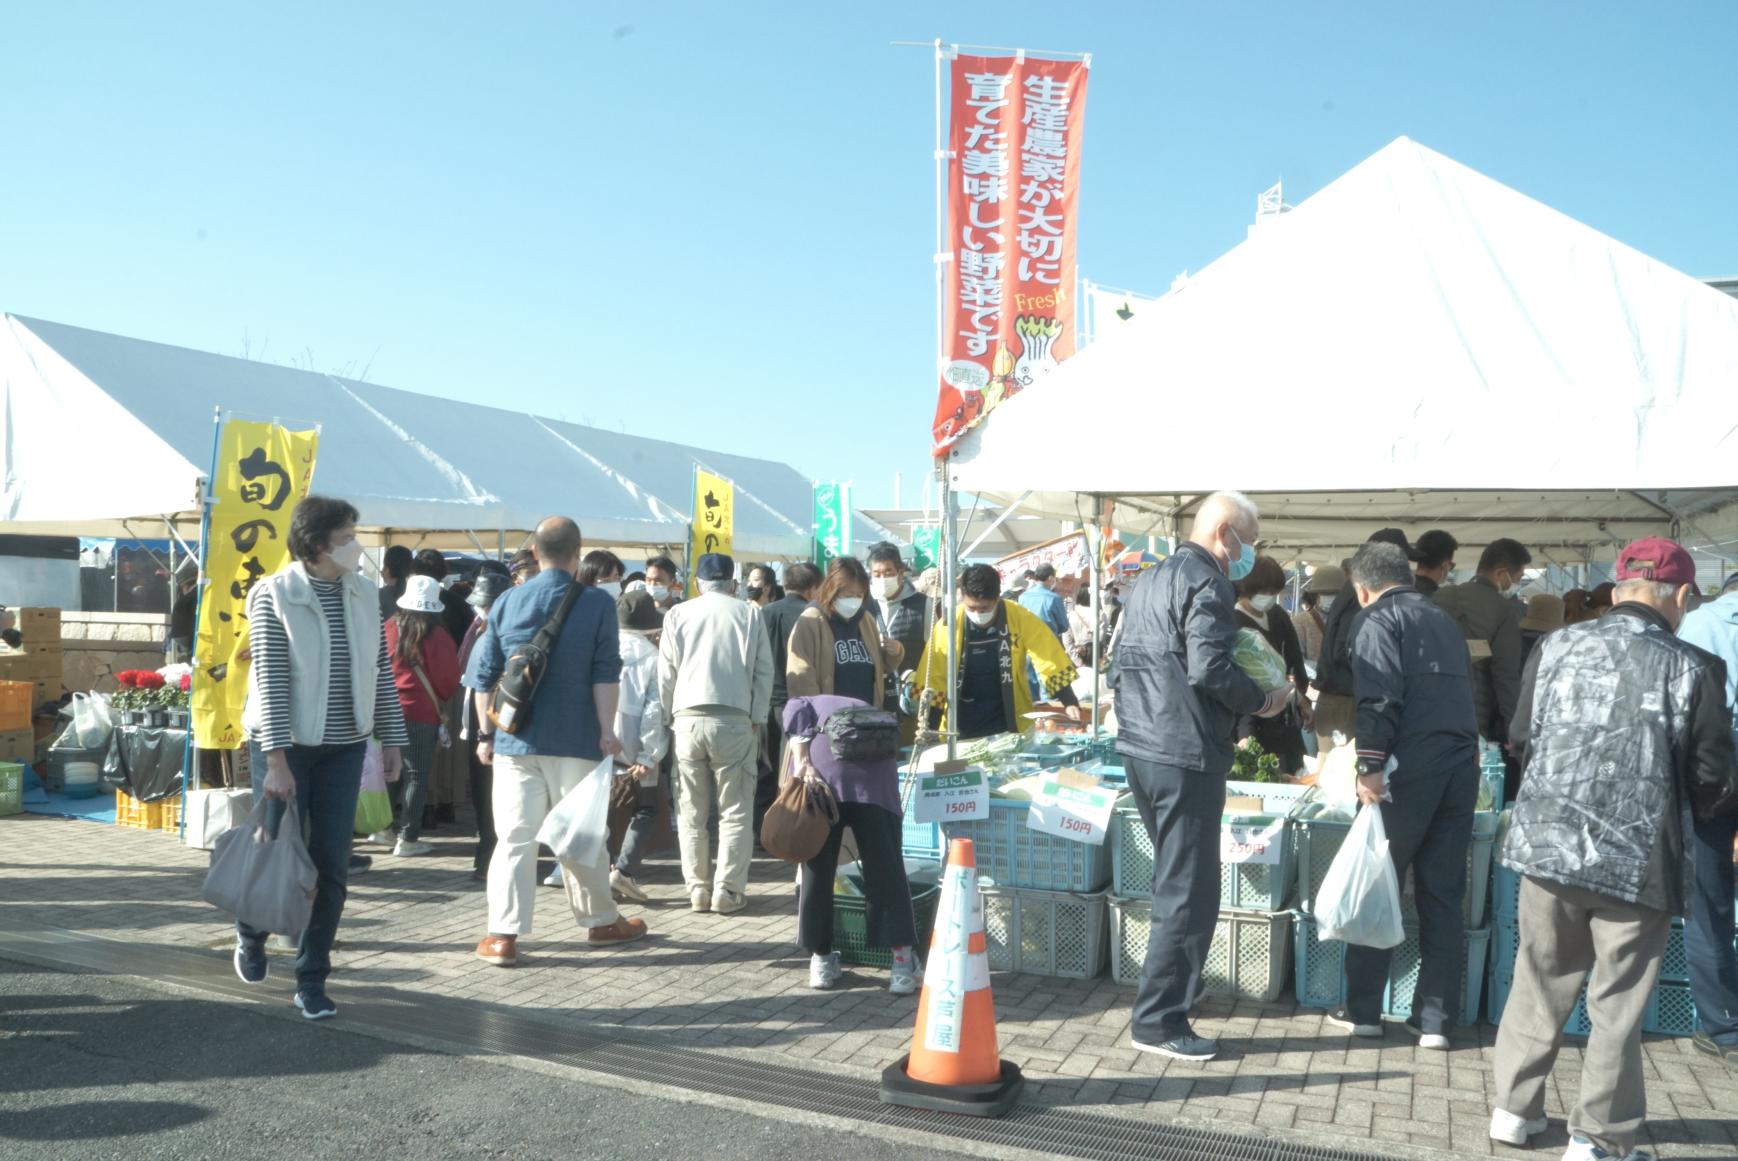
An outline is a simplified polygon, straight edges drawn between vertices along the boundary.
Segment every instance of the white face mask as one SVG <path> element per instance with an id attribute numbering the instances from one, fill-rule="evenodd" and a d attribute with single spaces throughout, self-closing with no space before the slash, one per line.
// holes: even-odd
<path id="1" fill-rule="evenodd" d="M 1337 596 L 1325 596 L 1318 599 L 1319 610 L 1325 615 L 1330 613 L 1336 601 Z"/>
<path id="2" fill-rule="evenodd" d="M 614 580 L 610 581 L 600 581 L 594 586 L 604 593 L 612 597 L 617 597 L 621 594 L 622 586 L 620 580 Z"/>
<path id="3" fill-rule="evenodd" d="M 992 610 L 981 612 L 970 609 L 963 610 L 967 618 L 972 624 L 980 628 L 987 627 L 993 622 L 996 611 Z"/>
<path id="4" fill-rule="evenodd" d="M 652 584 L 647 586 L 647 590 L 653 599 L 660 602 L 668 598 L 669 594 L 669 590 L 668 586 L 657 584 Z"/>
<path id="5" fill-rule="evenodd" d="M 880 594 L 884 600 L 892 600 L 899 592 L 902 586 L 899 577 L 883 577 L 876 582 L 879 587 Z"/>
<path id="6" fill-rule="evenodd" d="M 847 620 L 855 617 L 861 611 L 864 601 L 861 597 L 841 597 L 835 601 L 835 609 L 839 616 Z"/>
<path id="7" fill-rule="evenodd" d="M 1250 603 L 1258 611 L 1265 612 L 1273 608 L 1277 601 L 1277 596 L 1272 594 L 1263 594 L 1252 597 Z"/>
<path id="8" fill-rule="evenodd" d="M 364 555 L 364 550 L 359 541 L 354 539 L 346 543 L 330 550 L 329 555 L 333 562 L 346 571 L 354 571 L 361 565 Z"/>

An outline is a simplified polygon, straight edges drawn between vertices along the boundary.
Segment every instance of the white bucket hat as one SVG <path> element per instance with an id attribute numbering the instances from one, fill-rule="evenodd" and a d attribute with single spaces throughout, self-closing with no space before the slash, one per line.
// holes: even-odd
<path id="1" fill-rule="evenodd" d="M 429 613 L 441 613 L 444 608 L 441 599 L 441 589 L 440 582 L 430 576 L 414 575 L 407 579 L 405 591 L 396 604 L 398 608 L 407 611 Z"/>

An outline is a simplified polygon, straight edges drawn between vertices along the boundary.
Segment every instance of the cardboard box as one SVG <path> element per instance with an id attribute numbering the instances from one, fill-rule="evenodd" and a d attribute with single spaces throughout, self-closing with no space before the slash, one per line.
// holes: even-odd
<path id="1" fill-rule="evenodd" d="M 0 761 L 11 761 L 29 765 L 34 763 L 36 743 L 34 730 L 0 732 Z"/>
<path id="2" fill-rule="evenodd" d="M 35 692 L 33 710 L 46 702 L 59 700 L 63 692 L 63 685 L 59 678 L 45 680 L 34 681 Z"/>
<path id="3" fill-rule="evenodd" d="M 0 680 L 32 682 L 41 681 L 59 682 L 63 674 L 64 656 L 59 650 L 26 649 L 22 650 L 0 650 Z"/>
<path id="4" fill-rule="evenodd" d="M 15 610 L 16 626 L 28 642 L 32 635 L 32 630 L 38 631 L 43 636 L 58 642 L 60 638 L 61 610 L 57 608 L 30 607 Z"/>

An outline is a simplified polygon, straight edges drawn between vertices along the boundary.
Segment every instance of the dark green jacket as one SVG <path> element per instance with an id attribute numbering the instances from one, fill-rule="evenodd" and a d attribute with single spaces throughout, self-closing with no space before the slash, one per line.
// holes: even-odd
<path id="1" fill-rule="evenodd" d="M 1469 582 L 1439 589 L 1432 599 L 1458 623 L 1473 656 L 1472 679 L 1475 712 L 1480 733 L 1487 741 L 1507 742 L 1508 724 L 1512 719 L 1519 699 L 1524 649 L 1520 628 L 1521 611 L 1515 602 L 1500 593 L 1490 581 L 1478 576 Z"/>

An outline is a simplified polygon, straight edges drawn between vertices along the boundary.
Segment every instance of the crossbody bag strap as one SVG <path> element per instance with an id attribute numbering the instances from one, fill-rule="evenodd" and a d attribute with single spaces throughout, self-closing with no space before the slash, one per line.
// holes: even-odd
<path id="1" fill-rule="evenodd" d="M 421 664 L 416 662 L 412 667 L 415 674 L 436 710 L 437 716 L 443 724 L 451 731 L 453 725 L 448 721 L 444 703 L 437 696 L 430 680 Z"/>

